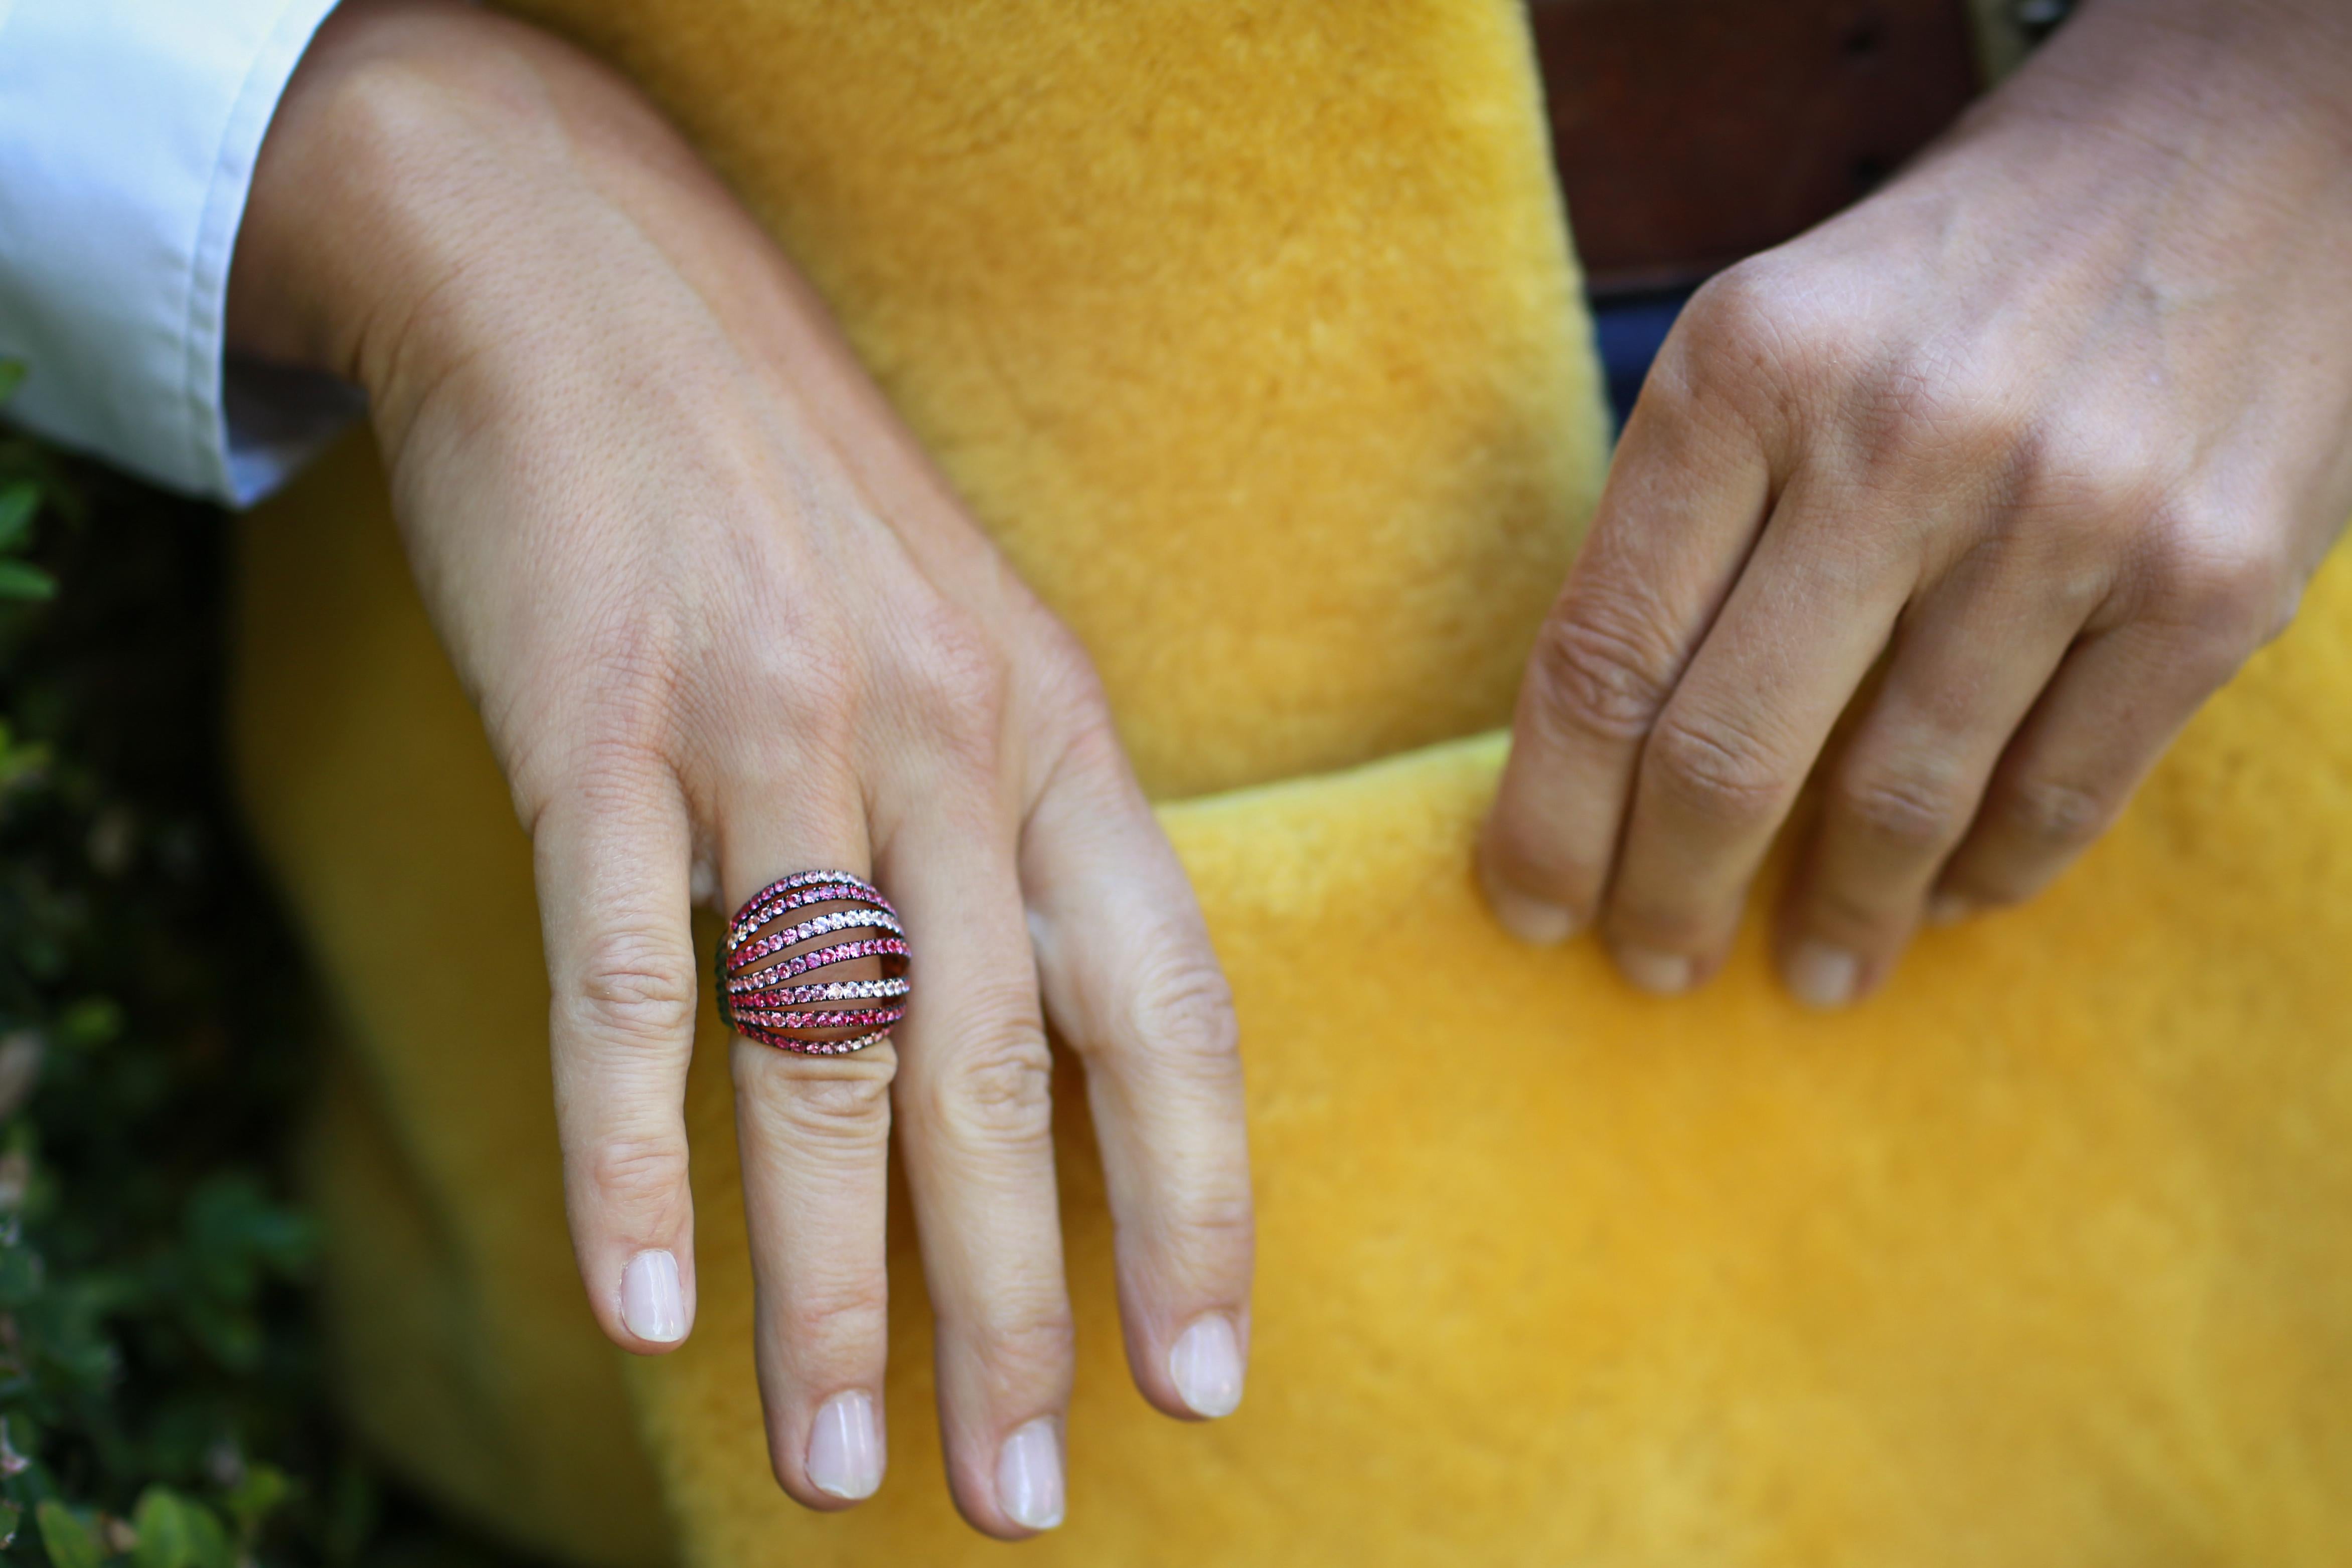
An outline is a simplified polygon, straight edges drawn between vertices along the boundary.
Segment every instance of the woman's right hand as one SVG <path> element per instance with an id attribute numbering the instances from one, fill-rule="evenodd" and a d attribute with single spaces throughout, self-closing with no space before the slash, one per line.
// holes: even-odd
<path id="1" fill-rule="evenodd" d="M 682 1340 L 695 1313 L 695 1272 L 682 1096 L 701 991 L 689 906 L 734 907 L 779 875 L 820 867 L 870 873 L 905 914 L 916 990 L 896 1041 L 835 1058 L 731 1042 L 757 1309 L 757 1361 L 776 1477 L 803 1504 L 830 1509 L 871 1493 L 882 1473 L 886 1149 L 895 1108 L 938 1331 L 940 1415 L 954 1497 L 980 1530 L 1010 1538 L 1058 1522 L 1072 1346 L 1056 1215 L 1045 1015 L 1082 1058 L 1108 1184 L 1129 1359 L 1146 1398 L 1171 1415 L 1222 1415 L 1239 1399 L 1253 1229 L 1232 1006 L 1192 894 L 1123 758 L 1087 658 L 982 538 L 867 381 L 787 262 L 656 114 L 620 81 L 545 35 L 457 4 L 389 0 L 343 7 L 304 60 L 267 142 L 236 256 L 230 328 L 244 351 L 337 371 L 366 387 L 412 563 L 436 626 L 482 715 L 533 844 L 550 977 L 555 1087 L 574 1247 L 597 1319 L 620 1345 L 650 1354 Z"/>

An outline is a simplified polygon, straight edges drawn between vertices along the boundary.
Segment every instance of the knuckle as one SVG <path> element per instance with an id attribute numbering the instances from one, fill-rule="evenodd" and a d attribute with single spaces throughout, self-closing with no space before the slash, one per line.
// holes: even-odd
<path id="1" fill-rule="evenodd" d="M 2232 662 L 2276 636 L 2294 616 L 2302 585 L 2284 554 L 2244 537 L 2242 530 L 2167 516 L 2158 522 L 2149 569 L 2152 607 L 2157 616 L 2187 631 Z"/>
<path id="2" fill-rule="evenodd" d="M 684 1193 L 688 1178 L 688 1157 L 686 1144 L 677 1138 L 609 1138 L 591 1144 L 577 1170 L 587 1187 L 604 1202 L 629 1209 L 659 1208 Z"/>
<path id="3" fill-rule="evenodd" d="M 2165 473 L 2138 442 L 2125 432 L 2110 430 L 2095 435 L 2077 429 L 2039 436 L 2029 443 L 2019 481 L 2020 514 L 2054 521 L 2067 532 L 2105 548 L 2135 537 L 2164 506 Z"/>
<path id="4" fill-rule="evenodd" d="M 672 1047 L 692 1035 L 700 1004 L 699 975 L 690 949 L 676 939 L 645 931 L 624 929 L 597 936 L 583 959 L 570 992 L 577 1020 L 602 1039 L 625 1047 Z"/>
<path id="5" fill-rule="evenodd" d="M 1024 749 L 1033 766 L 1043 766 L 1045 774 L 1032 784 L 1033 793 L 1043 789 L 1046 781 L 1057 776 L 1080 778 L 1096 787 L 1132 776 L 1110 702 L 1093 667 L 1080 652 L 1070 658 L 1050 648 L 1045 657 L 1032 663 L 1024 693 L 1024 719 L 1033 724 L 1041 744 Z"/>
<path id="6" fill-rule="evenodd" d="M 1775 260 L 1758 257 L 1731 267 L 1702 286 L 1685 309 L 1689 353 L 1727 363 L 1784 366 L 1803 373 L 1844 361 L 1849 349 L 1848 335 L 1834 314 L 1808 306 L 1806 291 L 1790 287 Z"/>
<path id="7" fill-rule="evenodd" d="M 1064 623 L 1040 610 L 1023 646 L 1023 663 L 1044 705 L 1056 710 L 1066 709 L 1108 724 L 1111 711 L 1097 672 L 1083 643 Z"/>
<path id="8" fill-rule="evenodd" d="M 673 637 L 657 626 L 634 623 L 616 631 L 598 634 L 576 660 L 581 674 L 567 678 L 551 702 L 553 713 L 529 706 L 526 694 L 542 689 L 528 684 L 508 692 L 484 691 L 479 698 L 484 723 L 529 824 L 545 808 L 570 795 L 590 804 L 604 798 L 635 796 L 667 778 L 679 702 L 678 653 Z"/>
<path id="9" fill-rule="evenodd" d="M 901 692 L 925 727 L 943 735 L 962 739 L 992 738 L 998 733 L 1007 703 L 1008 670 L 1000 651 L 977 619 L 945 599 L 934 597 L 910 614 L 895 671 Z"/>
<path id="10" fill-rule="evenodd" d="M 926 1098 L 926 1116 L 950 1141 L 971 1147 L 1039 1142 L 1050 1134 L 1052 1057 L 1042 1027 L 1030 1021 L 999 1026 L 950 1048 Z"/>
<path id="11" fill-rule="evenodd" d="M 2026 423 L 2015 395 L 1997 380 L 1950 356 L 1926 349 L 1912 349 L 1878 374 L 1862 405 L 1863 447 L 1867 458 L 1880 467 L 1915 468 L 1924 463 L 1940 471 L 1979 470 L 2000 465 L 2025 441 Z"/>
<path id="12" fill-rule="evenodd" d="M 2110 804 L 2102 793 L 2066 781 L 2046 778 L 2021 779 L 1998 791 L 1990 813 L 2000 826 L 2042 854 L 2068 853 L 2084 847 L 2099 834 L 2110 814 Z"/>
<path id="13" fill-rule="evenodd" d="M 1620 743 L 1638 742 L 1654 721 L 1668 695 L 1673 658 L 1660 644 L 1656 617 L 1628 600 L 1632 596 L 1595 584 L 1563 604 L 1541 627 L 1530 667 L 1538 714 L 1570 731 Z"/>
<path id="14" fill-rule="evenodd" d="M 1643 769 L 1651 784 L 1675 804 L 1706 821 L 1734 826 L 1750 826 L 1773 818 L 1783 806 L 1793 786 L 1785 768 L 1769 748 L 1737 725 L 1706 714 L 1668 712 L 1652 735 Z"/>
<path id="15" fill-rule="evenodd" d="M 1917 763 L 1908 768 L 1875 767 L 1842 774 L 1832 790 L 1832 808 L 1840 822 L 1874 843 L 1901 851 L 1925 855 L 1947 848 L 1958 838 L 1968 824 L 1972 803 L 1967 796 L 1964 783 L 1949 769 Z"/>
<path id="16" fill-rule="evenodd" d="M 738 1067 L 737 1082 L 765 1131 L 775 1141 L 794 1145 L 858 1150 L 876 1149 L 887 1144 L 890 1122 L 890 1092 L 894 1071 L 885 1044 L 846 1058 L 806 1057 L 761 1047 L 749 1068 Z"/>
<path id="17" fill-rule="evenodd" d="M 1154 1284 L 1217 1298 L 1231 1292 L 1250 1269 L 1255 1248 L 1255 1213 L 1246 1180 L 1215 1180 L 1203 1175 L 1174 1183 L 1156 1212 L 1142 1224 L 1145 1250 L 1137 1260 L 1151 1270 Z"/>
<path id="18" fill-rule="evenodd" d="M 1214 959 L 1201 953 L 1159 961 L 1147 971 L 1129 995 L 1118 1042 L 1122 1048 L 1191 1073 L 1230 1070 L 1238 1061 L 1238 1022 L 1230 984 Z"/>
<path id="19" fill-rule="evenodd" d="M 1214 1260 L 1249 1257 L 1255 1246 L 1255 1207 L 1246 1182 L 1208 1184 L 1181 1196 L 1177 1205 L 1178 1223 L 1188 1250 L 1203 1258 L 1207 1268 L 1216 1267 Z"/>
<path id="20" fill-rule="evenodd" d="M 974 1326 L 981 1352 L 996 1384 L 1006 1389 L 1031 1389 L 1057 1383 L 1073 1357 L 1076 1336 L 1074 1318 L 1065 1293 L 1044 1287 L 990 1300 L 982 1310 L 984 1314 Z"/>
<path id="21" fill-rule="evenodd" d="M 779 663 L 761 672 L 758 688 L 761 721 L 756 731 L 790 738 L 803 752 L 829 756 L 851 755 L 866 672 L 849 650 L 852 645 L 846 636 L 822 631 L 796 637 L 788 649 L 779 644 Z"/>
<path id="22" fill-rule="evenodd" d="M 801 1270 L 789 1283 L 784 1309 L 795 1349 L 823 1355 L 875 1347 L 887 1338 L 887 1276 L 878 1270 L 823 1267 Z"/>

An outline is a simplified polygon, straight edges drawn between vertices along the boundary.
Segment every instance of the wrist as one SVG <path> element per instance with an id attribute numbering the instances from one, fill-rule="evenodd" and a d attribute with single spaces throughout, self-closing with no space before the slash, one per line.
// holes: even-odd
<path id="1" fill-rule="evenodd" d="M 548 53 L 562 47 L 477 8 L 434 0 L 368 0 L 343 5 L 322 29 L 289 87 L 261 152 L 237 245 L 229 289 L 228 342 L 237 353 L 325 371 L 363 387 L 382 423 L 453 366 L 527 337 L 527 309 L 549 309 L 551 275 L 577 248 L 592 200 L 546 76 Z"/>
<path id="2" fill-rule="evenodd" d="M 2341 168 L 2352 163 L 2352 14 L 2335 0 L 2095 0 L 2056 35 L 1986 106 L 1998 118 L 2034 119 L 2074 132 L 2110 132 L 2139 152 L 2233 162 L 2264 155 Z"/>

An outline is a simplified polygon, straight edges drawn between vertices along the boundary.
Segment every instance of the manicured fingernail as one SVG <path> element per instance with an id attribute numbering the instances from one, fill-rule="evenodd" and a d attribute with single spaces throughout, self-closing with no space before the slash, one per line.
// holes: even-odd
<path id="1" fill-rule="evenodd" d="M 1675 995 L 1691 988 L 1695 968 L 1689 957 L 1637 947 L 1622 946 L 1613 950 L 1617 963 L 1626 979 L 1637 988 L 1659 995 Z"/>
<path id="2" fill-rule="evenodd" d="M 1940 927 L 1955 925 L 1966 920 L 1976 911 L 1976 905 L 1967 898 L 1952 892 L 1938 892 L 1930 897 L 1924 914 L 1930 924 Z"/>
<path id="3" fill-rule="evenodd" d="M 1489 902 L 1497 921 L 1508 933 L 1524 943 L 1538 946 L 1556 946 L 1575 933 L 1578 922 L 1572 911 L 1561 906 L 1497 887 L 1489 887 Z"/>
<path id="4" fill-rule="evenodd" d="M 1005 1441 L 1000 1456 L 997 1479 L 1000 1508 L 1017 1524 L 1032 1530 L 1048 1530 L 1062 1523 L 1065 1507 L 1064 1480 L 1058 1439 L 1052 1418 L 1040 1418 L 1018 1429 Z"/>
<path id="5" fill-rule="evenodd" d="M 1181 1397 L 1194 1413 L 1210 1419 L 1228 1415 L 1237 1407 L 1242 1398 L 1244 1373 L 1237 1336 L 1233 1324 L 1225 1316 L 1213 1313 L 1197 1320 L 1180 1337 L 1170 1354 L 1170 1373 Z"/>
<path id="6" fill-rule="evenodd" d="M 1799 942 L 1788 959 L 1785 979 L 1791 993 L 1801 1005 L 1820 1011 L 1843 1007 L 1853 999 L 1861 969 L 1857 956 L 1850 952 L 1810 938 Z"/>
<path id="7" fill-rule="evenodd" d="M 835 1395 L 818 1410 L 812 1430 L 806 1461 L 806 1474 L 812 1486 L 833 1497 L 857 1500 L 870 1496 L 878 1489 L 883 1472 L 883 1452 L 872 1400 L 864 1391 L 849 1391 Z"/>
<path id="8" fill-rule="evenodd" d="M 668 1250 L 641 1251 L 626 1265 L 622 1284 L 622 1315 L 626 1327 L 640 1339 L 667 1344 L 682 1339 L 685 1331 L 682 1296 L 677 1261 Z"/>

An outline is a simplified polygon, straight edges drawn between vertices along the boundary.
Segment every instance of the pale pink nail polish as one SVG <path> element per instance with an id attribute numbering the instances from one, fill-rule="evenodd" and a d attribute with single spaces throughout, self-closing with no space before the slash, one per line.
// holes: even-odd
<path id="1" fill-rule="evenodd" d="M 665 1248 L 640 1252 L 626 1264 L 622 1283 L 621 1300 L 623 1321 L 631 1332 L 650 1342 L 669 1343 L 684 1338 L 685 1327 L 680 1279 L 675 1256 Z"/>
<path id="2" fill-rule="evenodd" d="M 1689 989 L 1695 977 L 1695 967 L 1689 957 L 1638 947 L 1623 946 L 1616 948 L 1614 955 L 1622 974 L 1638 989 L 1658 995 L 1676 995 Z"/>
<path id="3" fill-rule="evenodd" d="M 866 1392 L 854 1390 L 835 1395 L 819 1409 L 812 1427 L 805 1470 L 812 1486 L 833 1497 L 861 1500 L 877 1490 L 883 1473 L 884 1455 L 873 1401 Z"/>
<path id="4" fill-rule="evenodd" d="M 1790 992 L 1801 1004 L 1815 1010 L 1831 1010 L 1845 1006 L 1853 1000 L 1860 976 L 1860 961 L 1853 952 L 1811 939 L 1801 941 L 1789 956 L 1785 978 Z"/>
<path id="5" fill-rule="evenodd" d="M 1932 926 L 1946 927 L 1957 924 L 1968 919 L 1976 912 L 1975 903 L 1960 895 L 1939 891 L 1928 900 L 1925 911 L 1926 919 Z"/>
<path id="6" fill-rule="evenodd" d="M 1227 1416 L 1239 1405 L 1243 1392 L 1244 1372 L 1237 1335 L 1231 1321 L 1221 1313 L 1212 1313 L 1196 1320 L 1182 1334 L 1170 1352 L 1170 1375 L 1184 1403 L 1197 1415 L 1213 1418 Z"/>
<path id="7" fill-rule="evenodd" d="M 1039 1418 L 1019 1428 L 1006 1440 L 1001 1451 L 997 1478 L 1000 1508 L 1018 1525 L 1040 1531 L 1056 1527 L 1063 1521 L 1065 1502 L 1062 1460 L 1057 1433 L 1052 1418 Z"/>
<path id="8" fill-rule="evenodd" d="M 1558 945 L 1574 935 L 1578 923 L 1574 914 L 1564 907 L 1494 886 L 1488 889 L 1489 904 L 1497 921 L 1510 935 L 1525 944 L 1540 947 Z"/>

